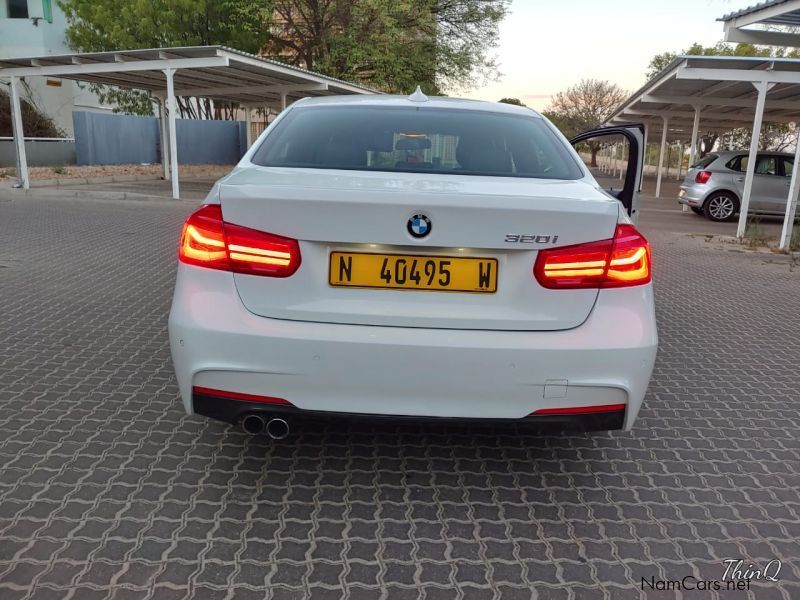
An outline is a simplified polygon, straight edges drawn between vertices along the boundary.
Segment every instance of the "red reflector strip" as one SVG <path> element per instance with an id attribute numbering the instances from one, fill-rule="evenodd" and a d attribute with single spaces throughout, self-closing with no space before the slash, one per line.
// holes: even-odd
<path id="1" fill-rule="evenodd" d="M 624 404 L 614 404 L 610 405 L 589 406 L 581 407 L 551 408 L 537 410 L 530 414 L 539 415 L 557 415 L 580 414 L 611 412 L 624 411 L 627 405 Z"/>
<path id="2" fill-rule="evenodd" d="M 290 402 L 282 398 L 227 391 L 220 390 L 196 386 L 193 386 L 193 393 L 230 399 L 244 401 L 259 402 L 273 404 L 291 405 Z"/>

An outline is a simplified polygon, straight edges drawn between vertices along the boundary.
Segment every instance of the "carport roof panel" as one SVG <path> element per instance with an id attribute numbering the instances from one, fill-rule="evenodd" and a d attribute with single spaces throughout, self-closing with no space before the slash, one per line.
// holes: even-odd
<path id="1" fill-rule="evenodd" d="M 758 13 L 783 4 L 787 4 L 789 0 L 768 0 L 739 10 L 729 13 L 718 19 L 718 21 L 726 22 L 746 16 L 756 16 L 755 22 L 761 24 L 789 26 L 800 26 L 800 9 L 792 10 L 772 15 L 766 15 L 760 19 L 756 18 Z"/>
<path id="2" fill-rule="evenodd" d="M 670 139 L 684 139 L 687 123 L 691 129 L 693 104 L 703 105 L 702 121 L 705 127 L 722 130 L 751 124 L 756 105 L 757 91 L 750 81 L 730 80 L 730 76 L 760 75 L 763 70 L 787 80 L 774 86 L 767 96 L 765 120 L 783 122 L 800 119 L 800 59 L 726 56 L 690 56 L 678 56 L 660 72 L 627 99 L 609 118 L 608 122 L 624 122 L 639 121 L 652 123 L 654 129 L 661 130 L 661 116 L 669 116 Z M 703 69 L 704 78 L 678 78 L 678 72 L 683 69 L 685 74 L 691 74 L 692 69 Z"/>
<path id="3" fill-rule="evenodd" d="M 173 68 L 176 95 L 193 95 L 257 104 L 284 92 L 292 97 L 292 90 L 305 96 L 348 94 L 374 94 L 378 91 L 284 63 L 221 46 L 197 46 L 84 53 L 0 59 L 0 77 L 42 75 L 166 93 L 166 79 L 160 71 L 167 67 Z"/>

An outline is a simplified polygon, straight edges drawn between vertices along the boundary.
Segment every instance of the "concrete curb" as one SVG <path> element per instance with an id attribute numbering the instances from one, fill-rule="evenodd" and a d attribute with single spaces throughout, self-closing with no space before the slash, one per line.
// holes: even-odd
<path id="1" fill-rule="evenodd" d="M 57 178 L 34 180 L 30 181 L 31 188 L 72 186 L 130 182 L 163 180 L 162 175 L 140 175 L 132 174 L 130 175 L 115 175 L 92 177 L 62 178 Z M 181 176 L 181 181 L 189 181 L 214 177 L 218 179 L 226 175 L 231 170 L 221 170 L 217 173 L 204 174 L 199 176 Z M 16 184 L 16 179 L 8 179 L 10 180 L 0 182 L 0 190 L 5 189 L 13 189 L 12 185 Z"/>
<path id="2" fill-rule="evenodd" d="M 146 175 L 116 175 L 109 176 L 86 178 L 63 178 L 31 181 L 31 186 L 28 190 L 12 187 L 17 181 L 11 181 L 0 183 L 0 202 L 7 202 L 24 197 L 37 198 L 59 198 L 85 200 L 96 200 L 117 201 L 124 200 L 147 201 L 174 201 L 171 195 L 161 195 L 137 192 L 110 190 L 83 190 L 78 187 L 84 185 L 101 185 L 105 184 L 162 180 L 162 176 Z M 198 202 L 204 198 L 204 194 L 200 196 L 183 198 L 178 201 Z M 206 175 L 196 177 L 189 177 L 181 178 L 184 182 L 188 181 L 206 179 Z M 220 171 L 219 178 L 228 173 Z"/>
<path id="3" fill-rule="evenodd" d="M 34 180 L 29 183 L 31 187 L 55 187 L 89 184 L 96 184 L 117 183 L 139 181 L 149 181 L 162 179 L 162 177 L 157 175 L 115 175 L 113 176 L 103 176 L 83 178 L 56 178 L 44 180 Z"/>
<path id="4" fill-rule="evenodd" d="M 163 179 L 160 175 L 115 175 L 112 176 L 65 178 L 39 179 L 30 181 L 30 188 L 47 187 L 55 187 L 92 184 L 119 183 L 137 181 L 150 181 Z M 10 188 L 16 183 L 16 179 L 11 179 L 0 183 L 0 189 Z"/>
<path id="5" fill-rule="evenodd" d="M 177 201 L 169 196 L 157 195 L 122 191 L 78 190 L 67 188 L 60 188 L 54 189 L 50 188 L 30 189 L 26 190 L 9 188 L 5 190 L 0 188 L 0 202 L 8 202 L 25 198 L 38 199 L 51 199 L 55 198 L 73 200 L 123 201 L 148 201 L 171 202 L 199 202 L 203 199 L 198 197 L 183 198 Z"/>

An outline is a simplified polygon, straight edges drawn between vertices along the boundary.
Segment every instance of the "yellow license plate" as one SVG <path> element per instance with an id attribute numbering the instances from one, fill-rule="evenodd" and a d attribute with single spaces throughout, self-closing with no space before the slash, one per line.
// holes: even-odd
<path id="1" fill-rule="evenodd" d="M 494 258 L 435 256 L 332 252 L 330 256 L 329 269 L 329 282 L 331 286 L 420 290 L 482 293 L 495 293 L 497 288 L 498 260 Z"/>

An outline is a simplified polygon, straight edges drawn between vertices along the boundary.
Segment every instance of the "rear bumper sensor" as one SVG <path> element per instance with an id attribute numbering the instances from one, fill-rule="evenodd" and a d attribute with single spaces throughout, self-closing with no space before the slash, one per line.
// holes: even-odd
<path id="1" fill-rule="evenodd" d="M 194 386 L 192 396 L 194 413 L 210 418 L 238 425 L 245 416 L 255 414 L 280 417 L 284 419 L 295 418 L 323 419 L 327 421 L 334 419 L 366 421 L 423 422 L 438 424 L 447 424 L 451 423 L 499 426 L 517 425 L 534 429 L 581 431 L 601 431 L 623 429 L 625 417 L 625 404 L 559 409 L 541 409 L 521 419 L 506 419 L 393 415 L 352 413 L 329 411 L 315 411 L 299 409 L 284 399 L 227 392 Z"/>

